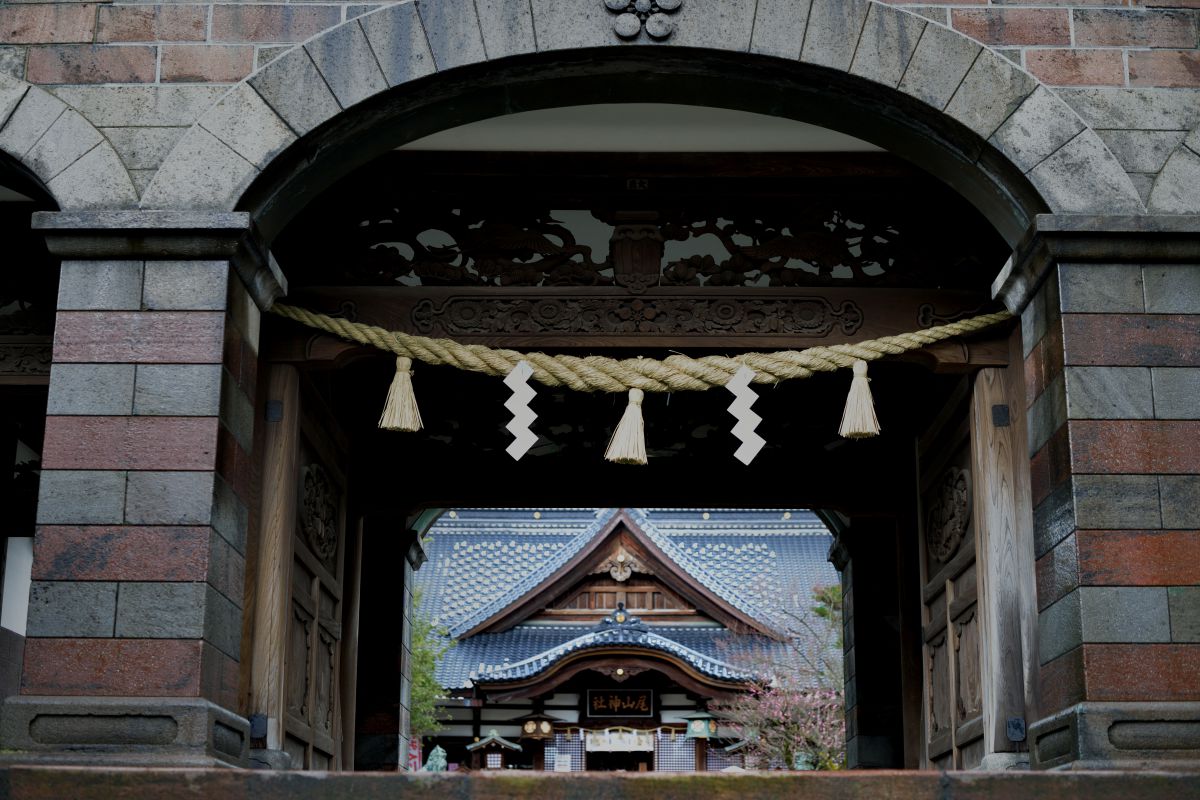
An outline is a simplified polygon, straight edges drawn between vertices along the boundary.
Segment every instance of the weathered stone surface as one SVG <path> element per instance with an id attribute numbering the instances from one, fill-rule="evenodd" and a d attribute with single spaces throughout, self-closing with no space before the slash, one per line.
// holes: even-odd
<path id="1" fill-rule="evenodd" d="M 1073 480 L 1067 479 L 1054 489 L 1046 499 L 1035 507 L 1033 516 L 1034 520 L 1035 556 L 1040 558 L 1076 530 Z"/>
<path id="2" fill-rule="evenodd" d="M 1145 309 L 1147 313 L 1168 314 L 1200 314 L 1200 265 L 1196 264 L 1180 265 L 1148 266 L 1142 269 L 1145 289 Z"/>
<path id="3" fill-rule="evenodd" d="M 131 127 L 102 128 L 101 132 L 110 142 L 127 168 L 131 170 L 156 170 L 171 150 L 186 131 L 185 127 Z"/>
<path id="4" fill-rule="evenodd" d="M 1149 368 L 1095 367 L 1068 367 L 1066 371 L 1067 411 L 1069 419 L 1150 419 L 1154 417 L 1154 401 L 1151 385 L 1151 372 Z"/>
<path id="5" fill-rule="evenodd" d="M 1144 207 L 1127 174 L 1093 131 L 1086 129 L 1028 173 L 1030 178 L 1049 205 L 1058 213 L 1086 213 L 1139 214 L 1144 212 Z"/>
<path id="6" fill-rule="evenodd" d="M 1066 388 L 1063 376 L 1059 375 L 1047 385 L 1046 389 L 1031 405 L 1028 416 L 1028 448 L 1031 456 L 1038 451 L 1067 420 Z"/>
<path id="7" fill-rule="evenodd" d="M 1046 87 L 1040 85 L 993 134 L 990 141 L 1023 171 L 1029 171 L 1084 129 L 1084 123 L 1073 111 Z"/>
<path id="8" fill-rule="evenodd" d="M 305 48 L 341 106 L 347 108 L 387 88 L 388 84 L 367 42 L 365 34 L 357 21 L 351 21 L 307 43 Z"/>
<path id="9" fill-rule="evenodd" d="M 485 50 L 489 59 L 494 59 L 515 55 L 535 52 L 536 48 L 531 7 L 526 3 L 514 3 L 503 0 L 477 0 L 476 5 L 479 16 Z"/>
<path id="10" fill-rule="evenodd" d="M 3 126 L 22 99 L 29 88 L 28 84 L 0 72 L 0 126 Z"/>
<path id="11" fill-rule="evenodd" d="M 1083 641 L 1082 630 L 1080 592 L 1076 589 L 1041 612 L 1038 617 L 1039 662 L 1045 664 L 1079 646 Z"/>
<path id="12" fill-rule="evenodd" d="M 876 3 L 871 5 L 849 72 L 894 88 L 901 80 L 928 23 L 923 18 L 880 4 Z"/>
<path id="13" fill-rule="evenodd" d="M 224 86 L 175 86 L 167 85 L 145 86 L 99 86 L 57 86 L 50 89 L 52 93 L 77 110 L 98 127 L 184 127 L 192 125 L 202 113 L 229 90 Z"/>
<path id="14" fill-rule="evenodd" d="M 219 412 L 221 365 L 207 364 L 153 365 L 143 364 L 137 366 L 136 382 L 133 394 L 133 409 L 136 414 L 151 415 L 212 416 Z"/>
<path id="15" fill-rule="evenodd" d="M 539 51 L 605 46 L 622 43 L 613 30 L 613 14 L 601 3 L 588 0 L 530 0 L 533 11 L 535 34 Z M 645 37 L 639 37 L 644 44 Z"/>
<path id="16" fill-rule="evenodd" d="M 46 181 L 50 181 L 86 153 L 104 140 L 100 133 L 76 111 L 67 109 L 25 155 L 25 163 Z"/>
<path id="17" fill-rule="evenodd" d="M 33 581 L 30 591 L 27 635 L 33 637 L 109 637 L 113 635 L 115 613 L 117 598 L 117 586 L 116 582 Z"/>
<path id="18" fill-rule="evenodd" d="M 1200 419 L 1200 368 L 1152 368 L 1152 375 L 1155 417 L 1161 419 Z"/>
<path id="19" fill-rule="evenodd" d="M 242 613 L 240 608 L 211 586 L 204 584 L 205 591 L 204 600 L 204 638 L 224 653 L 235 659 L 239 657 L 242 621 Z"/>
<path id="20" fill-rule="evenodd" d="M 844 71 L 849 70 L 871 3 L 866 0 L 812 0 L 806 33 L 800 57 L 801 61 Z"/>
<path id="21" fill-rule="evenodd" d="M 229 265 L 224 261 L 146 261 L 142 301 L 147 310 L 223 310 L 226 306 L 226 299 Z"/>
<path id="22" fill-rule="evenodd" d="M 989 138 L 1037 87 L 1036 80 L 1001 56 L 985 48 L 980 53 L 945 108 L 945 112 L 985 139 Z"/>
<path id="23" fill-rule="evenodd" d="M 1200 720 L 1200 708 L 1194 701 L 1172 702 L 1082 702 L 1030 726 L 1029 737 L 1035 773 L 1050 777 L 1057 774 L 1045 770 L 1074 761 L 1075 775 L 1117 775 L 1144 772 L 1148 763 L 1184 770 L 1200 756 L 1200 746 L 1195 733 Z M 1119 678 L 1129 685 L 1144 686 L 1149 682 L 1148 674 L 1161 675 L 1158 664 L 1148 665 L 1129 663 L 1128 669 L 1120 672 Z M 1105 649 L 1103 645 L 1085 646 L 1089 651 Z M 1148 648 L 1137 648 L 1137 652 L 1146 652 Z M 1090 791 L 1102 791 L 1097 785 Z M 1101 661 L 1098 652 L 1094 660 Z M 1113 800 L 1120 796 L 1114 792 Z"/>
<path id="24" fill-rule="evenodd" d="M 1143 529 L 1159 527 L 1164 523 L 1159 504 L 1158 478 L 1148 475 L 1074 475 L 1076 522 L 1079 528 L 1106 529 Z"/>
<path id="25" fill-rule="evenodd" d="M 205 471 L 195 472 L 175 472 L 149 471 L 129 473 L 125 513 L 125 521 L 132 524 L 157 524 L 184 525 L 207 524 L 212 517 L 213 503 L 213 473 Z"/>
<path id="26" fill-rule="evenodd" d="M 1099 129 L 1097 133 L 1128 172 L 1135 173 L 1156 173 L 1160 171 L 1173 151 L 1184 139 L 1186 131 L 1112 130 Z"/>
<path id="27" fill-rule="evenodd" d="M 253 444 L 254 410 L 253 406 L 246 394 L 237 386 L 231 376 L 225 380 L 221 396 L 221 405 L 220 418 L 238 442 L 247 453 L 252 452 Z"/>
<path id="28" fill-rule="evenodd" d="M 1169 606 L 1171 638 L 1176 642 L 1200 642 L 1200 586 L 1190 586 L 1186 587 L 1171 587 L 1167 589 Z"/>
<path id="29" fill-rule="evenodd" d="M 1154 184 L 1148 204 L 1150 210 L 1157 213 L 1168 213 L 1183 214 L 1200 213 L 1200 155 L 1185 147 L 1179 147 L 1170 157 Z"/>
<path id="30" fill-rule="evenodd" d="M 1161 494 L 1162 526 L 1169 529 L 1200 529 L 1200 476 L 1188 475 L 1166 475 L 1158 477 Z"/>
<path id="31" fill-rule="evenodd" d="M 198 125 L 190 129 L 173 151 L 149 185 L 141 202 L 142 207 L 151 209 L 198 208 L 217 210 L 230 209 L 235 205 L 241 193 L 258 174 L 257 168 L 204 128 Z"/>
<path id="32" fill-rule="evenodd" d="M 240 553 L 245 553 L 245 545 L 249 522 L 249 513 L 247 508 L 228 484 L 220 476 L 216 476 L 215 481 L 212 514 L 212 527 Z"/>
<path id="33" fill-rule="evenodd" d="M 434 72 L 436 67 L 415 3 L 401 3 L 364 17 L 359 21 L 389 85 L 394 86 Z"/>
<path id="34" fill-rule="evenodd" d="M 438 3 L 418 3 L 417 7 L 438 71 L 485 61 L 486 57 L 479 20 L 473 4 L 442 2 Z"/>
<path id="35" fill-rule="evenodd" d="M 105 208 L 112 209 L 131 207 L 137 203 L 137 195 L 129 176 L 116 153 L 109 145 L 103 144 L 94 148 L 73 163 L 49 182 L 48 187 L 58 201 L 61 209 Z"/>
<path id="36" fill-rule="evenodd" d="M 27 48 L 14 46 L 0 46 L 0 76 L 8 77 L 20 80 L 24 78 Z M 0 125 L 5 117 L 2 100 L 0 103 Z"/>
<path id="37" fill-rule="evenodd" d="M 122 415 L 131 413 L 133 408 L 134 378 L 135 366 L 128 364 L 54 364 L 51 368 L 51 375 L 47 411 L 51 415 Z"/>
<path id="38" fill-rule="evenodd" d="M 686 46 L 743 52 L 749 49 L 754 22 L 755 0 L 696 0 L 671 16 L 676 30 L 666 42 L 679 46 Z M 641 41 L 645 42 L 648 35 L 642 34 Z"/>
<path id="39" fill-rule="evenodd" d="M 303 135 L 340 111 L 340 107 L 305 48 L 301 47 L 284 54 L 248 80 L 258 93 L 292 129 L 297 135 Z"/>
<path id="40" fill-rule="evenodd" d="M 807 24 L 811 0 L 759 0 L 756 10 L 750 48 L 752 52 L 798 60 Z"/>
<path id="41" fill-rule="evenodd" d="M 115 633 L 116 637 L 153 639 L 170 638 L 204 638 L 205 600 L 209 587 L 204 583 L 148 582 L 122 582 L 117 604 Z"/>
<path id="42" fill-rule="evenodd" d="M 1139 265 L 1127 264 L 1060 264 L 1058 269 L 1061 312 L 1067 313 L 1141 313 L 1144 309 L 1144 299 L 1142 269 Z"/>
<path id="43" fill-rule="evenodd" d="M 66 261 L 61 266 L 58 302 L 58 310 L 132 310 L 140 308 L 143 273 L 143 261 Z"/>
<path id="44" fill-rule="evenodd" d="M 37 520 L 39 524 L 112 524 L 122 522 L 125 503 L 126 473 L 121 471 L 44 470 L 40 476 Z"/>
<path id="45" fill-rule="evenodd" d="M 247 84 L 239 84 L 205 114 L 200 124 L 244 159 L 260 169 L 266 165 L 296 139 L 295 133 L 282 121 L 271 107 Z"/>
<path id="46" fill-rule="evenodd" d="M 1083 88 L 1059 88 L 1055 91 L 1081 115 L 1090 126 L 1097 129 L 1157 130 L 1190 130 L 1200 124 L 1200 90 L 1181 89 L 1096 87 Z"/>
<path id="47" fill-rule="evenodd" d="M 38 140 L 63 113 L 66 109 L 66 104 L 44 91 L 30 90 L 23 97 L 0 132 L 0 149 L 19 157 L 23 156 L 36 144 Z"/>
<path id="48" fill-rule="evenodd" d="M 1083 633 L 1083 641 L 1107 643 L 1136 642 L 1171 642 L 1171 631 L 1167 603 L 1167 590 L 1163 587 L 1106 587 L 1080 587 Z"/>

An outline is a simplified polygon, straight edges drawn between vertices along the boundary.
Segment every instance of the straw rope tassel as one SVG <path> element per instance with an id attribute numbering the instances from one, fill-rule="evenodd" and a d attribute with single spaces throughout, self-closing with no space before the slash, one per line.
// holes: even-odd
<path id="1" fill-rule="evenodd" d="M 872 395 L 869 384 L 870 380 L 867 376 L 867 362 L 859 360 L 853 363 L 853 377 L 839 431 L 841 437 L 855 439 L 877 436 L 881 431 L 875 412 Z"/>
<path id="2" fill-rule="evenodd" d="M 648 464 L 644 436 L 644 422 L 641 408 L 644 394 L 641 389 L 634 388 L 629 390 L 629 401 L 625 411 L 611 439 L 605 455 L 606 460 L 621 464 Z"/>
<path id="3" fill-rule="evenodd" d="M 392 431 L 413 432 L 420 430 L 423 426 L 412 383 L 412 358 L 400 356 L 396 358 L 396 372 L 390 387 L 382 414 L 378 424 L 379 428 Z"/>

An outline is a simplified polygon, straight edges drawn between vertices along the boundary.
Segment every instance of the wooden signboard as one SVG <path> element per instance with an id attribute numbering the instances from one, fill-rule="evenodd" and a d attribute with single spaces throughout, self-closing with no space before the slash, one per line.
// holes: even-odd
<path id="1" fill-rule="evenodd" d="M 594 718 L 652 717 L 654 713 L 653 692 L 649 690 L 587 690 L 588 716 Z"/>

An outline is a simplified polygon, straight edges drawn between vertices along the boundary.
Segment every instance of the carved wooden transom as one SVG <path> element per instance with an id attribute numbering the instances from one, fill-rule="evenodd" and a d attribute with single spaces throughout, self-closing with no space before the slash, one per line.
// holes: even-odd
<path id="1" fill-rule="evenodd" d="M 970 523 L 971 505 L 971 492 L 970 473 L 966 470 L 951 466 L 944 474 L 934 489 L 926 519 L 925 535 L 929 553 L 940 562 L 948 561 L 957 550 Z"/>
<path id="2" fill-rule="evenodd" d="M 328 567 L 335 561 L 338 543 L 337 514 L 338 503 L 335 490 L 325 470 L 318 464 L 310 464 L 302 469 L 302 479 L 300 511 L 300 524 L 305 540 L 314 553 Z"/>

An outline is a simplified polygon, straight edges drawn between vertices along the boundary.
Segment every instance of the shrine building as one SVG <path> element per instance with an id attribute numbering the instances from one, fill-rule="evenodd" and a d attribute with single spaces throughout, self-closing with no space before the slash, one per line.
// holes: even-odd
<path id="1" fill-rule="evenodd" d="M 700 509 L 459 509 L 442 516 L 429 531 L 428 560 L 414 581 L 423 598 L 417 611 L 442 628 L 453 643 L 439 661 L 437 678 L 447 691 L 442 730 L 424 742 L 426 752 L 440 745 L 454 766 L 544 770 L 715 771 L 743 764 L 739 737 L 709 714 L 708 703 L 746 690 L 749 679 L 770 680 L 769 668 L 799 660 L 786 657 L 793 646 L 812 646 L 813 590 L 839 585 L 839 576 L 827 559 L 834 538 L 813 512 L 794 510 L 705 511 Z M 840 629 L 824 643 L 840 668 Z"/>

